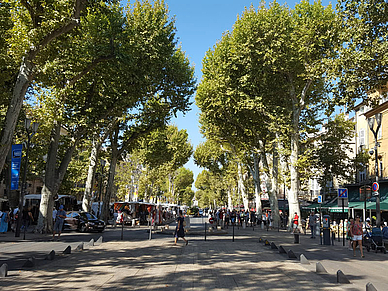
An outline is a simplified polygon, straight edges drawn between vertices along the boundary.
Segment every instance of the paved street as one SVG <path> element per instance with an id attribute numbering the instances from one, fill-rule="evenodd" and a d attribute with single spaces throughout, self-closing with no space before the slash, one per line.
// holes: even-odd
<path id="1" fill-rule="evenodd" d="M 232 242 L 231 227 L 228 235 L 210 235 L 205 242 L 203 236 L 198 235 L 199 228 L 203 229 L 202 218 L 191 219 L 195 235 L 188 236 L 190 241 L 188 246 L 184 246 L 183 240 L 176 247 L 170 234 L 153 234 L 153 239 L 149 240 L 146 228 L 126 228 L 124 234 L 124 241 L 120 241 L 120 229 L 109 229 L 103 233 L 105 242 L 101 245 L 67 255 L 58 254 L 69 244 L 76 245 L 81 241 L 88 241 L 91 237 L 98 238 L 100 234 L 80 234 L 75 232 L 65 233 L 60 242 L 46 240 L 21 242 L 0 242 L 1 259 L 9 261 L 12 255 L 27 256 L 32 253 L 39 255 L 47 254 L 51 249 L 58 250 L 55 261 L 37 260 L 38 265 L 31 269 L 21 268 L 14 263 L 10 269 L 9 277 L 0 279 L 0 290 L 53 290 L 77 289 L 88 290 L 158 290 L 162 289 L 195 290 L 364 290 L 367 282 L 372 282 L 378 290 L 387 290 L 388 280 L 385 275 L 388 266 L 386 254 L 366 253 L 366 259 L 354 258 L 351 251 L 341 245 L 331 246 L 321 246 L 318 241 L 302 235 L 300 245 L 293 244 L 293 236 L 283 231 L 268 231 L 249 228 L 245 229 L 235 229 L 235 242 Z M 310 265 L 300 264 L 298 260 L 289 259 L 259 242 L 259 236 L 293 251 L 299 256 L 302 252 L 310 261 Z M 340 268 L 348 277 L 352 284 L 340 285 L 336 283 L 336 273 Z M 327 275 L 315 274 L 315 264 L 319 260 L 327 270 Z"/>

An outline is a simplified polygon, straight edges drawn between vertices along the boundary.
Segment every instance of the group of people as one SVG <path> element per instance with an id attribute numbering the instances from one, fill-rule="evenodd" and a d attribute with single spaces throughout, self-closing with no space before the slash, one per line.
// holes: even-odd
<path id="1" fill-rule="evenodd" d="M 18 207 L 17 207 L 13 209 L 7 207 L 7 208 L 0 210 L 0 233 L 4 234 L 9 231 L 15 232 L 17 227 L 17 222 L 19 218 L 20 212 Z M 24 208 L 21 214 L 22 216 L 21 224 L 20 229 L 23 230 L 27 230 L 27 229 L 34 221 L 33 215 L 32 214 L 30 208 Z"/>
<path id="2" fill-rule="evenodd" d="M 214 220 L 216 225 L 228 228 L 230 224 L 233 225 L 238 225 L 242 227 L 245 222 L 246 227 L 249 223 L 254 226 L 259 225 L 271 229 L 273 226 L 273 219 L 270 211 L 263 211 L 261 215 L 252 210 L 237 210 L 235 209 L 231 210 L 219 209 L 217 210 L 208 212 L 208 217 Z M 286 225 L 287 217 L 284 213 L 280 213 L 280 227 L 283 227 L 283 225 Z"/>

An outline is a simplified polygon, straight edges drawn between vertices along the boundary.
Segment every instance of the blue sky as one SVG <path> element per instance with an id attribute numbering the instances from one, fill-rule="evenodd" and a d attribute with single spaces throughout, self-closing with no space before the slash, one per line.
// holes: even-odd
<path id="1" fill-rule="evenodd" d="M 198 83 L 201 79 L 202 60 L 206 52 L 216 44 L 217 40 L 221 39 L 223 32 L 232 30 L 234 24 L 238 15 L 241 15 L 245 8 L 253 5 L 256 9 L 259 5 L 261 1 L 231 0 L 165 0 L 170 12 L 170 17 L 174 16 L 176 21 L 177 35 L 180 44 L 192 63 L 195 67 L 195 73 Z M 189 135 L 189 139 L 195 148 L 200 142 L 204 141 L 199 131 L 198 115 L 199 111 L 196 105 L 192 104 L 192 110 L 184 115 L 180 114 L 173 122 L 180 129 L 186 129 Z M 192 158 L 185 166 L 194 172 L 194 180 L 202 170 L 195 165 Z M 284 1 L 278 0 L 279 3 L 286 3 L 291 7 L 301 1 Z M 330 1 L 321 1 L 325 6 L 329 5 Z M 271 1 L 266 1 L 267 5 Z M 192 101 L 195 100 L 193 95 Z"/>
<path id="2" fill-rule="evenodd" d="M 255 8 L 259 6 L 260 1 L 230 0 L 166 0 L 171 16 L 175 16 L 177 31 L 177 36 L 182 47 L 195 67 L 195 74 L 199 83 L 201 79 L 202 60 L 207 50 L 215 45 L 217 41 L 221 38 L 224 31 L 231 30 L 237 18 L 237 15 L 241 15 L 245 7 L 250 7 L 252 3 Z M 180 115 L 172 121 L 180 129 L 187 129 L 190 140 L 195 148 L 203 139 L 199 131 L 198 116 L 199 112 L 197 107 L 194 103 L 191 110 L 184 116 Z M 194 173 L 194 179 L 202 170 L 195 165 L 192 157 L 185 167 L 191 169 Z M 300 1 L 288 1 L 287 4 L 291 7 Z M 329 5 L 330 1 L 321 1 L 325 6 Z M 286 1 L 277 1 L 283 3 Z"/>

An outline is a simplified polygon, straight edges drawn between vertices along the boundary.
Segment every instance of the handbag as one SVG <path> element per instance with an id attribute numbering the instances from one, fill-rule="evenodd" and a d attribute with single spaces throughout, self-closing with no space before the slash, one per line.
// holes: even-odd
<path id="1" fill-rule="evenodd" d="M 184 219 L 183 223 L 183 227 L 186 227 L 186 221 Z"/>

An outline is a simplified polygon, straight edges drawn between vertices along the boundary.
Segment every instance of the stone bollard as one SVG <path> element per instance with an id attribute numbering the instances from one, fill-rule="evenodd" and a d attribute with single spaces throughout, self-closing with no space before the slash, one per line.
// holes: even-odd
<path id="1" fill-rule="evenodd" d="M 340 270 L 338 270 L 337 273 L 337 283 L 346 284 L 350 284 L 350 282 L 344 273 Z"/>
<path id="2" fill-rule="evenodd" d="M 71 246 L 69 245 L 63 252 L 63 254 L 71 254 Z"/>
<path id="3" fill-rule="evenodd" d="M 270 246 L 270 242 L 267 240 L 265 240 L 265 246 Z"/>
<path id="4" fill-rule="evenodd" d="M 366 285 L 366 291 L 377 291 L 377 290 L 372 283 L 368 282 Z"/>
<path id="5" fill-rule="evenodd" d="M 8 275 L 8 265 L 5 263 L 1 265 L 0 270 L 0 277 L 7 277 Z"/>
<path id="6" fill-rule="evenodd" d="M 280 245 L 279 248 L 279 253 L 284 254 L 286 254 L 287 253 L 285 249 L 284 250 L 283 246 Z"/>
<path id="7" fill-rule="evenodd" d="M 93 244 L 97 246 L 101 244 L 102 244 L 103 240 L 103 238 L 101 235 L 95 243 Z"/>
<path id="8" fill-rule="evenodd" d="M 288 258 L 293 259 L 297 259 L 297 257 L 291 249 L 287 252 Z"/>
<path id="9" fill-rule="evenodd" d="M 92 238 L 89 242 L 90 247 L 91 246 L 94 246 L 94 239 Z"/>
<path id="10" fill-rule="evenodd" d="M 327 271 L 324 267 L 320 262 L 317 262 L 316 265 L 316 273 L 327 273 Z"/>
<path id="11" fill-rule="evenodd" d="M 35 265 L 35 259 L 34 257 L 30 257 L 23 265 L 23 267 L 34 267 Z"/>
<path id="12" fill-rule="evenodd" d="M 45 260 L 54 260 L 55 256 L 55 252 L 53 249 L 47 256 L 46 254 Z"/>
<path id="13" fill-rule="evenodd" d="M 274 242 L 272 242 L 271 245 L 271 249 L 273 249 L 277 250 L 278 248 Z"/>
<path id="14" fill-rule="evenodd" d="M 303 264 L 310 264 L 310 263 L 306 257 L 305 258 L 304 254 L 301 254 L 300 257 L 300 263 Z"/>
<path id="15" fill-rule="evenodd" d="M 75 250 L 78 251 L 82 251 L 83 249 L 84 244 L 83 243 L 79 243 L 81 244 L 78 244 Z"/>

